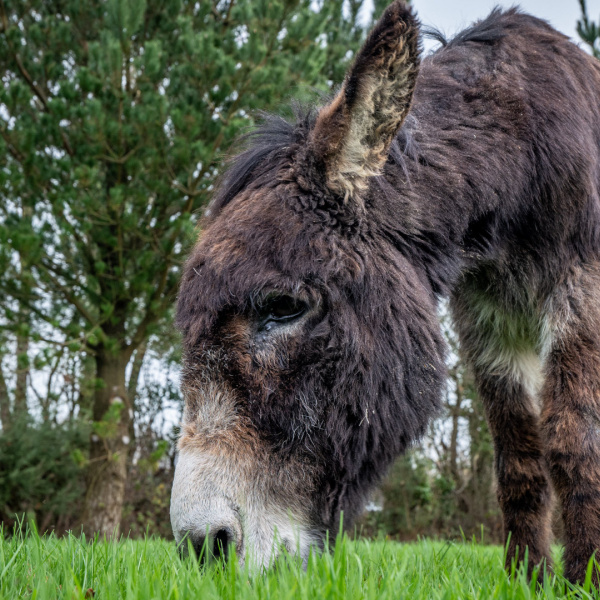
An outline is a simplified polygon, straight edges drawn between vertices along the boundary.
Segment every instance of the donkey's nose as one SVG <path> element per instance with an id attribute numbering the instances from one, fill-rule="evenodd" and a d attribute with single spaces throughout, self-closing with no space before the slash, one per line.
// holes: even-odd
<path id="1" fill-rule="evenodd" d="M 200 563 L 203 564 L 210 560 L 215 559 L 227 561 L 231 546 L 236 546 L 238 541 L 237 536 L 231 528 L 224 527 L 218 529 L 213 533 L 205 535 L 189 532 L 187 536 Z M 185 553 L 187 549 L 184 542 L 180 549 Z"/>

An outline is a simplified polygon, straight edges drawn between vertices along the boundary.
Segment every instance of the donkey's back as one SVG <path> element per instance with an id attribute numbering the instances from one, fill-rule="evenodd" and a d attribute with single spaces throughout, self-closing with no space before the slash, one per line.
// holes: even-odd
<path id="1" fill-rule="evenodd" d="M 527 275 L 526 287 L 546 294 L 554 276 L 561 278 L 565 264 L 577 260 L 595 260 L 599 247 L 600 125 L 600 64 L 545 22 L 514 9 L 504 12 L 495 9 L 488 18 L 465 31 L 423 61 L 409 118 L 399 136 L 399 142 L 412 142 L 414 155 L 408 161 L 413 173 L 411 194 L 432 198 L 425 208 L 434 228 L 442 227 L 463 250 L 476 254 L 477 261 L 490 260 L 504 264 L 531 258 L 526 269 L 521 263 L 511 276 Z"/>

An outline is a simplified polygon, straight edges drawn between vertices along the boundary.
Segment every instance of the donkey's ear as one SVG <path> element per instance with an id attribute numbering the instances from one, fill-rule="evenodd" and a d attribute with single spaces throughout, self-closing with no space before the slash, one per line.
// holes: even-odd
<path id="1" fill-rule="evenodd" d="M 311 150 L 315 159 L 325 167 L 328 187 L 346 199 L 355 195 L 367 187 L 369 177 L 380 173 L 386 161 L 390 146 L 409 111 L 419 67 L 420 53 L 419 24 L 412 12 L 402 1 L 396 1 L 389 6 L 369 36 L 346 77 L 341 90 L 330 105 L 323 108 L 318 115 L 310 140 Z"/>

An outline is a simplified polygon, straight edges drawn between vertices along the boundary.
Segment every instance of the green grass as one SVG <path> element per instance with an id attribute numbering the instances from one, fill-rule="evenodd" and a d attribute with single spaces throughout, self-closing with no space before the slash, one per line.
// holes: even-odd
<path id="1" fill-rule="evenodd" d="M 224 566 L 217 563 L 203 570 L 194 559 L 179 559 L 174 543 L 157 539 L 88 542 L 75 536 L 62 538 L 17 534 L 10 537 L 0 535 L 0 599 L 78 599 L 89 597 L 97 599 L 232 599 L 337 599 L 344 600 L 380 598 L 435 599 L 491 598 L 495 599 L 572 598 L 600 598 L 589 584 L 581 588 L 573 588 L 557 573 L 539 573 L 537 583 L 528 583 L 521 571 L 510 577 L 503 570 L 503 550 L 499 547 L 466 542 L 460 543 L 424 541 L 408 544 L 385 541 L 352 541 L 342 536 L 331 550 L 311 557 L 306 572 L 294 559 L 282 558 L 270 572 L 251 576 L 233 561 Z"/>

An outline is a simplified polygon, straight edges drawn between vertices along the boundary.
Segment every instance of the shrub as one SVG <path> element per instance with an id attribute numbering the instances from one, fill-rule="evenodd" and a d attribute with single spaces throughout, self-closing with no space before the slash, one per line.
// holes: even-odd
<path id="1" fill-rule="evenodd" d="M 43 531 L 49 528 L 66 529 L 74 524 L 72 515 L 80 513 L 75 507 L 82 499 L 84 491 L 83 466 L 87 450 L 89 432 L 79 424 L 67 423 L 59 425 L 51 422 L 35 423 L 29 418 L 22 418 L 0 434 L 0 522 L 10 527 L 20 515 L 27 515 L 27 519 L 34 519 L 39 530 Z"/>

